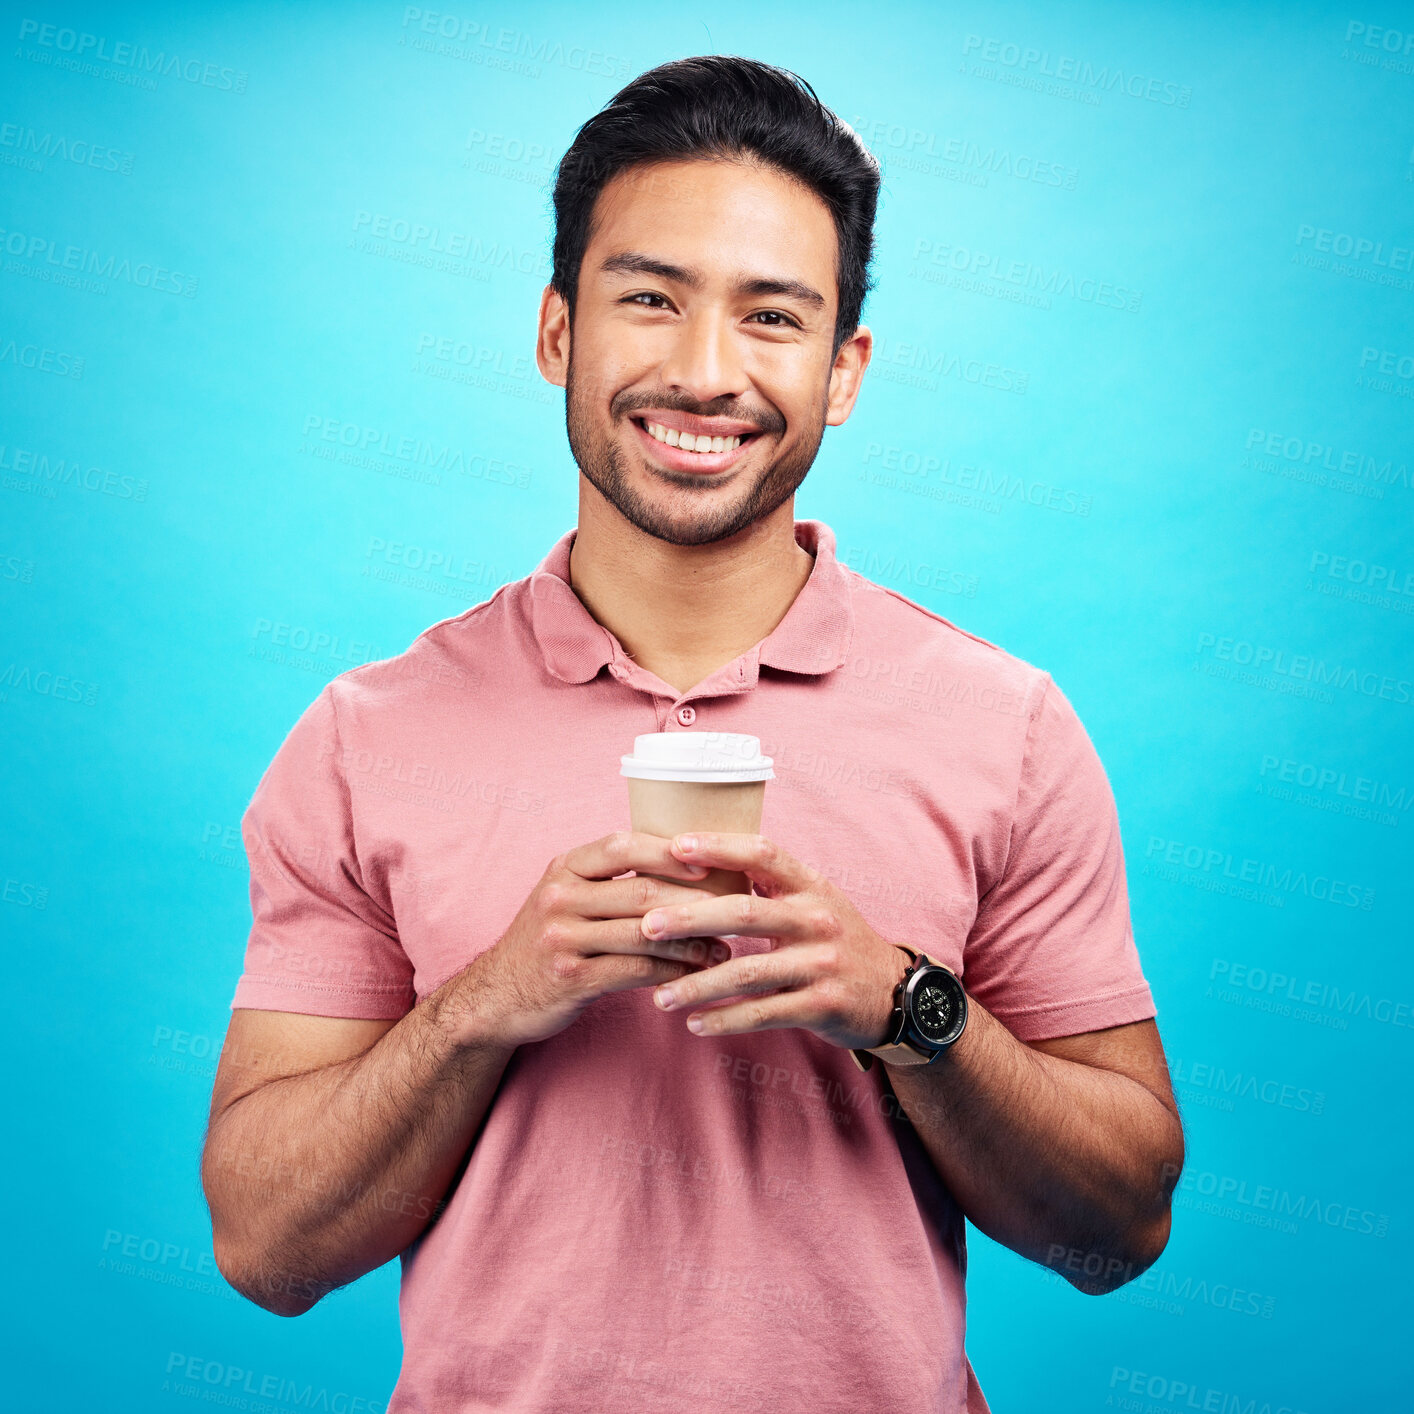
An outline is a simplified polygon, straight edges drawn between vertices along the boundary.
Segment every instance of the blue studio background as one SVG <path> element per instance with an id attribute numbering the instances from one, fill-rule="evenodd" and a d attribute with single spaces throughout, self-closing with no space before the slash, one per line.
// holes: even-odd
<path id="1" fill-rule="evenodd" d="M 885 166 L 876 290 L 865 311 L 879 346 L 853 420 L 828 435 L 796 508 L 833 526 L 847 563 L 1053 674 L 1084 720 L 1111 777 L 1124 833 L 1135 930 L 1188 1125 L 1189 1155 L 1168 1252 L 1143 1279 L 1096 1301 L 972 1232 L 968 1350 L 996 1411 L 1396 1408 L 1411 1375 L 1399 1299 L 1410 1256 L 1411 899 L 1414 311 L 1414 16 L 1391 5 L 890 4 L 504 6 L 459 0 L 455 12 L 386 4 L 5 6 L 1 96 L 0 720 L 6 741 L 0 912 L 10 966 L 7 1327 L 19 1353 L 7 1379 L 13 1407 L 182 1410 L 219 1368 L 272 1375 L 334 1408 L 383 1405 L 400 1364 L 394 1263 L 289 1323 L 238 1299 L 214 1271 L 197 1167 L 207 1099 L 249 921 L 239 816 L 283 736 L 330 676 L 382 656 L 533 568 L 577 513 L 561 403 L 531 361 L 536 302 L 548 272 L 548 180 L 575 128 L 636 72 L 690 52 L 745 53 L 795 68 L 866 138 Z"/>

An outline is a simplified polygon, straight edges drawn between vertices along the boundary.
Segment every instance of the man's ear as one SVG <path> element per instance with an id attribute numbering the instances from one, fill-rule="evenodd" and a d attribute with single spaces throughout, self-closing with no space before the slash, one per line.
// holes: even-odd
<path id="1" fill-rule="evenodd" d="M 551 383 L 564 388 L 567 382 L 570 352 L 570 318 L 568 305 L 559 292 L 547 285 L 543 291 L 539 309 L 536 360 L 541 373 Z"/>
<path id="2" fill-rule="evenodd" d="M 861 324 L 850 338 L 845 341 L 836 355 L 831 371 L 827 401 L 826 424 L 834 426 L 844 423 L 852 411 L 862 384 L 863 375 L 872 355 L 872 332 Z"/>

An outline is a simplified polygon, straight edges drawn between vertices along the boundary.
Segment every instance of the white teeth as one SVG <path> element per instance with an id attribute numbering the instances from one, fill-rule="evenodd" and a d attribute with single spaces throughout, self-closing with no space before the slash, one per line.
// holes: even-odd
<path id="1" fill-rule="evenodd" d="M 740 445 L 742 440 L 740 436 L 722 437 L 698 436 L 647 421 L 644 425 L 650 436 L 668 445 L 699 453 L 733 450 Z"/>

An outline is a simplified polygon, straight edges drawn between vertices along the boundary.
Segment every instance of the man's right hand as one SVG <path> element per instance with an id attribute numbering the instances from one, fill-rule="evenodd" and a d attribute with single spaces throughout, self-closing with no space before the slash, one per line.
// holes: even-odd
<path id="1" fill-rule="evenodd" d="M 726 959 L 730 949 L 712 937 L 652 941 L 641 936 L 640 919 L 653 907 L 700 899 L 701 891 L 691 886 L 709 871 L 674 858 L 668 839 L 640 832 L 619 831 L 573 849 L 553 859 L 501 939 L 459 974 L 453 985 L 457 996 L 447 998 L 444 1016 L 455 1017 L 464 998 L 468 1013 L 468 1039 L 511 1047 L 547 1039 L 568 1027 L 593 999 L 610 992 L 657 985 Z M 649 873 L 684 881 L 680 884 L 644 876 Z M 632 869 L 637 877 L 614 878 Z"/>

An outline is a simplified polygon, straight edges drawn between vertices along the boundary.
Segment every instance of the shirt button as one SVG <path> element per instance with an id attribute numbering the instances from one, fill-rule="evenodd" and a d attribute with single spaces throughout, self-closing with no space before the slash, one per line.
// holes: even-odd
<path id="1" fill-rule="evenodd" d="M 696 718 L 696 713 L 694 708 L 690 705 L 684 705 L 678 709 L 676 716 L 681 725 L 686 726 L 691 726 L 694 722 Z"/>

